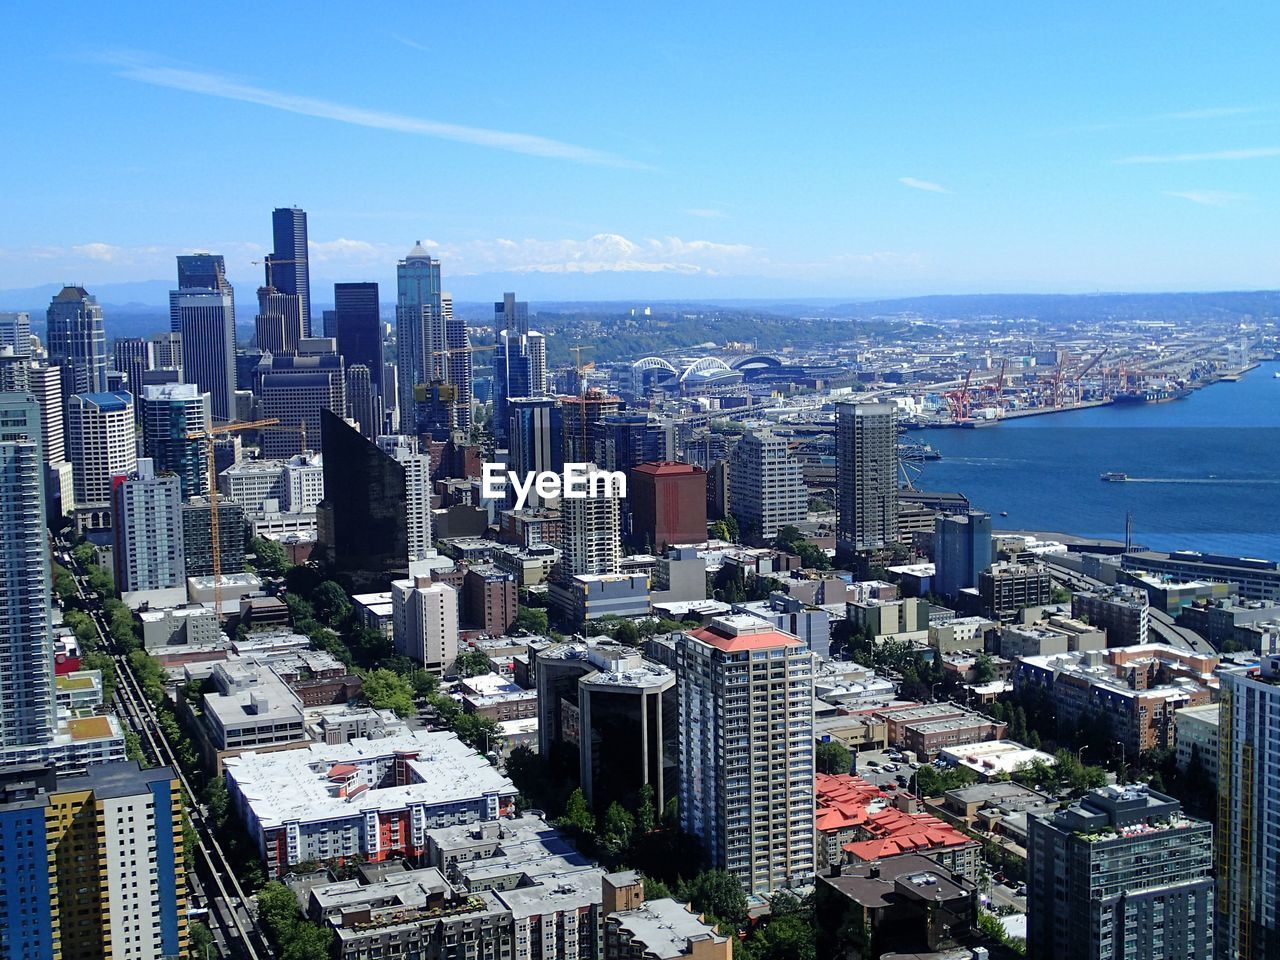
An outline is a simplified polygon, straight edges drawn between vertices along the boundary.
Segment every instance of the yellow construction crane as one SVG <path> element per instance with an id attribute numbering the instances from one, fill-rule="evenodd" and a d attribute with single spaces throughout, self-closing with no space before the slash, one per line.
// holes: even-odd
<path id="1" fill-rule="evenodd" d="M 220 537 L 217 480 L 214 452 L 214 441 L 219 436 L 260 428 L 279 426 L 277 418 L 212 426 L 200 431 L 187 432 L 186 440 L 201 440 L 205 441 L 211 512 L 211 544 L 215 607 L 217 618 L 222 619 L 222 589 Z M 305 446 L 305 422 L 301 427 Z"/>
<path id="2" fill-rule="evenodd" d="M 254 265 L 264 265 L 267 267 L 266 276 L 266 284 L 269 288 L 274 286 L 271 274 L 272 268 L 278 265 L 292 265 L 300 263 L 308 263 L 306 259 L 301 260 L 295 259 L 276 259 L 272 257 L 268 257 L 263 259 L 251 260 L 250 263 Z"/>

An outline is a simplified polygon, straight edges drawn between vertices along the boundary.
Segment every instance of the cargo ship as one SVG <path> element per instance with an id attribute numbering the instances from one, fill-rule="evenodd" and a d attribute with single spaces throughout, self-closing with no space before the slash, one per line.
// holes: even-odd
<path id="1" fill-rule="evenodd" d="M 1189 388 L 1167 387 L 1160 387 L 1119 392 L 1113 395 L 1113 402 L 1118 404 L 1151 403 L 1158 403 L 1167 402 L 1184 398 L 1192 392 Z"/>

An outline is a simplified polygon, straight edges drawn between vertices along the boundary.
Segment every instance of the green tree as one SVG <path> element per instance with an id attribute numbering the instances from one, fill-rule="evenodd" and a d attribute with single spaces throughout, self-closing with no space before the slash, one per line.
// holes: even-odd
<path id="1" fill-rule="evenodd" d="M 636 828 L 635 818 L 619 803 L 615 801 L 606 809 L 601 826 L 600 836 L 605 849 L 615 856 L 619 856 L 630 848 Z"/>
<path id="2" fill-rule="evenodd" d="M 522 605 L 519 608 L 513 624 L 513 630 L 520 633 L 539 635 L 547 635 L 549 628 L 549 622 L 547 610 L 539 608 L 526 607 Z"/>
<path id="3" fill-rule="evenodd" d="M 281 576 L 292 566 L 282 545 L 276 541 L 265 538 L 255 537 L 250 541 L 249 548 L 255 559 L 255 568 L 261 573 L 271 576 Z"/>
<path id="4" fill-rule="evenodd" d="M 76 595 L 77 591 L 73 576 L 66 568 L 55 562 L 52 566 L 53 576 L 53 588 L 60 601 L 64 602 Z"/>
<path id="5" fill-rule="evenodd" d="M 455 669 L 459 676 L 466 678 L 482 675 L 492 671 L 492 666 L 488 656 L 480 650 L 470 649 L 458 655 L 455 664 Z"/>
<path id="6" fill-rule="evenodd" d="M 848 774 L 851 768 L 851 753 L 840 741 L 831 740 L 817 744 L 815 751 L 815 762 L 818 772 L 826 774 Z"/>
<path id="7" fill-rule="evenodd" d="M 630 620 L 622 620 L 617 626 L 613 633 L 613 638 L 619 642 L 634 646 L 638 646 L 641 640 L 640 630 L 634 621 Z"/>
<path id="8" fill-rule="evenodd" d="M 318 585 L 312 593 L 310 599 L 315 611 L 316 617 L 324 623 L 332 627 L 337 627 L 344 623 L 352 613 L 352 605 L 347 593 L 339 584 L 331 580 L 326 580 Z"/>
<path id="9" fill-rule="evenodd" d="M 459 712 L 451 724 L 453 730 L 463 742 L 479 750 L 489 751 L 497 748 L 500 744 L 501 729 L 497 721 L 492 718 L 476 713 Z"/>
<path id="10" fill-rule="evenodd" d="M 401 719 L 414 713 L 414 703 L 413 690 L 407 679 L 388 669 L 376 669 L 366 672 L 362 675 L 364 699 L 372 706 L 379 709 L 392 709 Z"/>
<path id="11" fill-rule="evenodd" d="M 651 833 L 657 826 L 656 794 L 652 785 L 646 782 L 641 788 L 637 796 L 635 819 L 635 828 L 640 835 Z"/>
<path id="12" fill-rule="evenodd" d="M 977 684 L 984 684 L 992 682 L 996 677 L 996 671 L 993 658 L 987 654 L 983 653 L 978 655 L 975 659 L 973 670 L 974 674 L 974 682 Z"/>
<path id="13" fill-rule="evenodd" d="M 569 796 L 564 812 L 558 820 L 556 825 L 574 834 L 580 838 L 589 838 L 594 835 L 595 825 L 595 820 L 590 811 L 585 800 L 585 796 L 580 788 L 575 788 Z"/>
<path id="14" fill-rule="evenodd" d="M 680 898 L 692 904 L 696 911 L 736 929 L 745 922 L 747 915 L 747 898 L 741 882 L 733 874 L 723 870 L 709 870 L 699 874 L 680 888 Z"/>
<path id="15" fill-rule="evenodd" d="M 644 889 L 645 900 L 655 900 L 673 897 L 673 892 L 667 884 L 662 881 L 646 875 L 642 877 Z"/>
<path id="16" fill-rule="evenodd" d="M 191 960 L 206 960 L 215 946 L 215 942 L 212 934 L 208 927 L 201 921 L 195 920 L 190 923 L 188 929 L 188 946 L 187 957 Z"/>

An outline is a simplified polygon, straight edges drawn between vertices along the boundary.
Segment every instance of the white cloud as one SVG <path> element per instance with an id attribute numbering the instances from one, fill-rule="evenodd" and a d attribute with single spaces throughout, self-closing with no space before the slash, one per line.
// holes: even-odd
<path id="1" fill-rule="evenodd" d="M 1189 190 L 1185 191 L 1166 191 L 1167 196 L 1183 199 L 1197 204 L 1211 206 L 1225 206 L 1246 199 L 1246 195 L 1242 194 L 1223 191 L 1209 190 Z"/>
<path id="2" fill-rule="evenodd" d="M 1257 113 L 1263 108 L 1255 106 L 1232 106 L 1228 107 L 1216 107 L 1178 111 L 1161 115 L 1160 119 L 1185 120 L 1196 120 L 1211 119 Z"/>
<path id="3" fill-rule="evenodd" d="M 393 39 L 405 46 L 418 51 L 428 53 L 433 52 L 431 47 L 409 38 L 397 35 L 393 35 Z"/>
<path id="4" fill-rule="evenodd" d="M 116 58 L 117 75 L 146 84 L 231 100 L 256 104 L 287 112 L 332 120 L 353 125 L 438 138 L 517 153 L 568 160 L 588 164 L 636 168 L 641 165 L 606 152 L 535 135 L 454 124 L 350 106 L 330 101 L 266 89 L 213 73 L 150 65 L 133 58 Z"/>
<path id="5" fill-rule="evenodd" d="M 1264 147 L 1260 148 L 1233 149 L 1193 153 L 1158 155 L 1138 155 L 1117 159 L 1115 164 L 1157 164 L 1211 161 L 1228 161 L 1280 157 L 1280 147 Z"/>
<path id="6" fill-rule="evenodd" d="M 684 212 L 690 216 L 705 219 L 718 219 L 725 218 L 726 214 L 721 210 L 713 208 L 687 208 Z"/>
<path id="7" fill-rule="evenodd" d="M 913 177 L 899 177 L 898 182 L 903 185 L 918 190 L 937 193 L 948 194 L 952 193 L 952 191 L 941 185 L 935 182 L 920 179 Z"/>

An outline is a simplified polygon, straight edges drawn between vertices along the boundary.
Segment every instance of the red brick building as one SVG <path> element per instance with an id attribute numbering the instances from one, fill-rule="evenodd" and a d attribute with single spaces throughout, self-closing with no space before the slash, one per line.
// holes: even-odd
<path id="1" fill-rule="evenodd" d="M 518 587 L 513 575 L 488 565 L 469 568 L 466 572 L 462 589 L 463 613 L 462 620 L 466 627 L 490 636 L 503 636 L 514 622 L 517 613 Z"/>
<path id="2" fill-rule="evenodd" d="M 707 473 L 699 466 L 676 462 L 641 463 L 631 470 L 628 494 L 633 516 L 633 540 L 642 548 L 659 551 L 668 546 L 704 542 L 707 537 Z"/>

